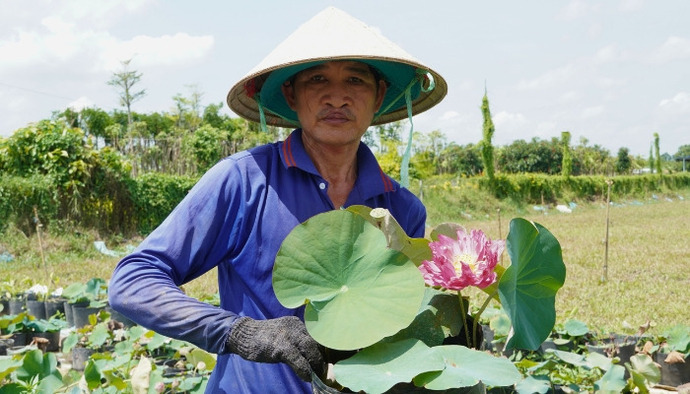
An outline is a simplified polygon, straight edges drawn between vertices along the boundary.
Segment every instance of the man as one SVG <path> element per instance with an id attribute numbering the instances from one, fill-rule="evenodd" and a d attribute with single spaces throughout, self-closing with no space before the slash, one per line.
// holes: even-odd
<path id="1" fill-rule="evenodd" d="M 303 309 L 287 309 L 278 303 L 271 284 L 274 259 L 283 240 L 294 227 L 321 212 L 357 204 L 388 209 L 410 236 L 423 237 L 426 215 L 424 207 L 414 195 L 382 172 L 371 151 L 359 141 L 370 125 L 398 120 L 431 107 L 445 96 L 446 86 L 442 78 L 361 22 L 334 8 L 328 8 L 302 26 L 229 91 L 228 103 L 235 112 L 248 119 L 279 126 L 297 126 L 284 141 L 251 149 L 224 159 L 205 174 L 169 217 L 117 266 L 109 285 L 110 306 L 138 323 L 164 335 L 187 341 L 219 356 L 206 390 L 213 393 L 310 393 L 311 373 L 322 374 L 325 363 L 318 344 L 308 335 L 303 322 Z M 217 266 L 221 308 L 205 304 L 182 293 L 177 287 L 201 275 Z"/>

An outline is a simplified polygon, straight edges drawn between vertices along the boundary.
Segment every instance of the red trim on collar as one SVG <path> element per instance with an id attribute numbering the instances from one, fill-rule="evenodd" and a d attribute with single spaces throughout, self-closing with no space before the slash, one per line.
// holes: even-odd
<path id="1" fill-rule="evenodd" d="M 384 192 L 390 192 L 394 191 L 394 186 L 393 188 L 392 180 L 384 173 L 380 167 L 379 168 L 380 173 L 384 187 Z"/>
<path id="2" fill-rule="evenodd" d="M 296 167 L 296 163 L 293 157 L 291 147 L 291 142 L 292 134 L 290 134 L 286 140 L 284 142 L 282 147 L 284 160 L 287 167 Z"/>

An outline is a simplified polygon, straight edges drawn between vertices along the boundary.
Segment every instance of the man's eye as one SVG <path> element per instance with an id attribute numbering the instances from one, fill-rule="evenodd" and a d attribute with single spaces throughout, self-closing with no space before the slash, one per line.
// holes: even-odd
<path id="1" fill-rule="evenodd" d="M 321 75 L 314 75 L 309 78 L 310 81 L 323 81 L 326 79 Z"/>

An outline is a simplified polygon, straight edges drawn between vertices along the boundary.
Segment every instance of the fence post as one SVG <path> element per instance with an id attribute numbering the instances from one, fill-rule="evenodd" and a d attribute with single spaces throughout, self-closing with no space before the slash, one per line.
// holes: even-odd
<path id="1" fill-rule="evenodd" d="M 601 282 L 607 282 L 608 276 L 608 260 L 609 238 L 609 224 L 610 214 L 609 216 L 610 208 L 610 201 L 611 187 L 613 182 L 610 178 L 606 180 L 607 188 L 606 208 L 605 245 L 605 251 L 603 271 Z"/>

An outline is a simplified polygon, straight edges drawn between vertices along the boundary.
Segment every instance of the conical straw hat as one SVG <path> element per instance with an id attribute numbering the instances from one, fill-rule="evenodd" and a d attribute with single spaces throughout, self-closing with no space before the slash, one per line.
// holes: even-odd
<path id="1" fill-rule="evenodd" d="M 237 114 L 249 120 L 261 122 L 261 115 L 258 100 L 265 115 L 266 124 L 283 127 L 299 127 L 297 115 L 287 104 L 280 88 L 282 83 L 298 72 L 314 65 L 330 60 L 356 60 L 369 64 L 378 70 L 389 85 L 381 108 L 374 118 L 373 125 L 388 123 L 408 117 L 405 96 L 406 89 L 410 89 L 412 114 L 418 114 L 432 107 L 442 100 L 447 91 L 446 82 L 438 73 L 426 66 L 363 22 L 336 8 L 330 6 L 299 27 L 253 69 L 229 90 L 227 104 Z"/>

